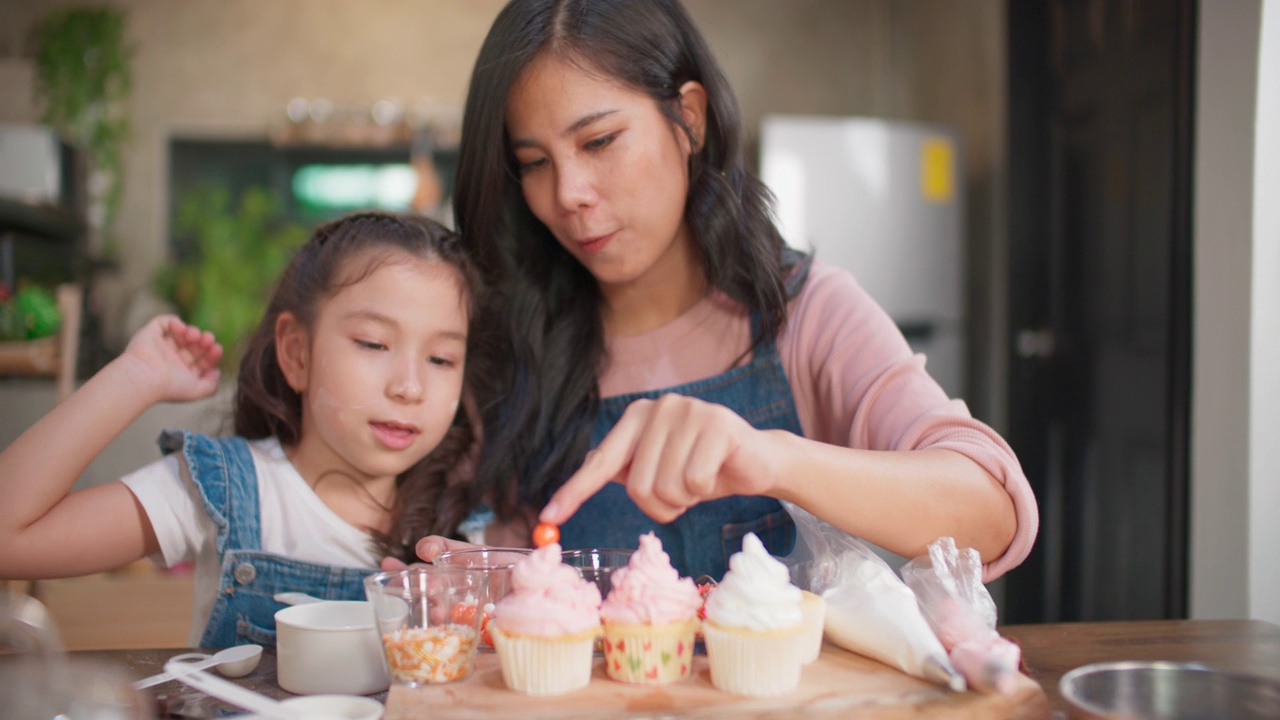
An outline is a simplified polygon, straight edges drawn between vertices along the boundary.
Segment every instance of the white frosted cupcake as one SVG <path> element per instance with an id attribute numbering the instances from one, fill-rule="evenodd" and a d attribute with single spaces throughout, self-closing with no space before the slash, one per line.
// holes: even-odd
<path id="1" fill-rule="evenodd" d="M 802 590 L 801 610 L 804 629 L 801 636 L 802 650 L 802 662 L 807 665 L 817 660 L 820 656 L 824 635 L 824 626 L 826 610 L 826 602 L 822 597 L 809 591 Z"/>
<path id="2" fill-rule="evenodd" d="M 512 567 L 511 592 L 497 603 L 490 626 L 504 681 L 510 689 L 536 696 L 559 695 L 586 687 L 592 676 L 594 644 L 600 632 L 600 593 L 595 584 L 581 578 L 576 570 L 561 562 L 561 547 L 553 543 L 536 550 Z"/>
<path id="3" fill-rule="evenodd" d="M 747 696 L 768 696 L 784 694 L 798 685 L 805 653 L 802 637 L 804 626 L 801 608 L 802 591 L 790 583 L 787 567 L 768 554 L 760 540 L 750 532 L 743 539 L 743 550 L 730 558 L 730 569 L 708 599 L 703 630 L 713 686 L 724 691 Z"/>

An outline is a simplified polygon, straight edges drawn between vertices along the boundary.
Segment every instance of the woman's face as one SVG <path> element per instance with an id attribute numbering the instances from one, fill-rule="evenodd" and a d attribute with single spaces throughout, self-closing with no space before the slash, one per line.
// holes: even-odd
<path id="1" fill-rule="evenodd" d="M 694 253 L 690 228 L 684 217 L 688 186 L 689 141 L 683 130 L 664 117 L 652 97 L 551 55 L 544 55 L 528 67 L 508 97 L 506 125 L 526 202 L 534 215 L 549 228 L 559 242 L 595 276 L 606 295 L 629 289 L 662 291 L 673 278 L 687 278 Z M 687 82 L 682 109 L 701 113 L 702 86 Z M 685 116 L 694 128 L 701 128 L 701 115 Z"/>

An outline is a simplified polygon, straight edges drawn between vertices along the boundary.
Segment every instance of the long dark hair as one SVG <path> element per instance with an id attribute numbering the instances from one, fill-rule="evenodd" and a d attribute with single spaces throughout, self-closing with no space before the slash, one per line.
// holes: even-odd
<path id="1" fill-rule="evenodd" d="M 290 387 L 278 363 L 275 339 L 276 320 L 284 312 L 292 313 L 307 330 L 313 329 L 321 301 L 344 287 L 357 283 L 385 263 L 395 261 L 397 252 L 447 264 L 459 272 L 472 325 L 475 320 L 480 288 L 478 273 L 455 234 L 426 217 L 364 211 L 319 226 L 305 245 L 298 250 L 278 281 L 263 318 L 253 334 L 240 364 L 234 410 L 234 433 L 249 439 L 276 437 L 285 447 L 299 443 L 302 426 L 301 396 Z M 458 525 L 472 507 L 471 474 L 463 470 L 475 441 L 477 419 L 468 417 L 469 402 L 463 402 L 441 442 L 431 453 L 397 477 L 391 531 L 374 535 L 379 552 L 409 561 L 414 559 L 414 543 L 425 534 L 456 535 Z M 466 394 L 472 366 L 465 364 L 463 390 Z"/>
<path id="2" fill-rule="evenodd" d="M 454 206 L 457 226 L 495 292 L 482 311 L 481 331 L 494 334 L 509 361 L 500 371 L 478 379 L 486 444 L 477 469 L 477 484 L 502 517 L 509 517 L 521 506 L 536 506 L 582 462 L 599 402 L 598 379 L 604 357 L 604 336 L 600 313 L 601 294 L 591 274 L 561 247 L 549 230 L 532 215 L 523 198 L 504 124 L 508 96 L 526 68 L 545 52 L 595 71 L 649 95 L 671 122 L 684 131 L 697 151 L 690 160 L 686 214 L 709 282 L 761 317 L 759 341 L 774 338 L 785 319 L 787 301 L 807 276 L 807 258 L 788 250 L 772 220 L 770 192 L 746 169 L 737 100 L 701 33 L 677 0 L 513 0 L 500 12 L 483 43 L 472 74 L 464 115 Z M 679 89 L 688 80 L 703 84 L 708 102 L 704 140 L 700 144 L 680 116 Z"/>

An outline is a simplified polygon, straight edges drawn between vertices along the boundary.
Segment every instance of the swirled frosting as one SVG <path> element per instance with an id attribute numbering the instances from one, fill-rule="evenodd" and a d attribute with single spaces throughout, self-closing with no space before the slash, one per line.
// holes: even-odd
<path id="1" fill-rule="evenodd" d="M 561 548 L 557 543 L 552 543 L 535 550 L 512 567 L 511 592 L 495 604 L 494 621 L 502 631 L 541 637 L 550 637 L 579 634 L 599 627 L 601 597 L 596 585 L 582 578 L 575 569 L 561 562 Z"/>
<path id="2" fill-rule="evenodd" d="M 662 548 L 661 541 L 651 532 L 639 537 L 639 548 L 630 558 L 627 566 L 614 571 L 611 578 L 612 589 L 601 608 L 601 618 L 607 622 L 656 625 L 695 620 L 702 603 L 700 593 L 691 578 L 681 578 L 671 563 L 669 556 Z"/>
<path id="3" fill-rule="evenodd" d="M 755 533 L 748 533 L 743 540 L 743 550 L 730 557 L 730 568 L 716 589 L 707 600 L 706 619 L 719 626 L 763 631 L 796 627 L 802 623 L 801 603 L 802 591 L 791 583 L 788 568 L 768 553 Z"/>

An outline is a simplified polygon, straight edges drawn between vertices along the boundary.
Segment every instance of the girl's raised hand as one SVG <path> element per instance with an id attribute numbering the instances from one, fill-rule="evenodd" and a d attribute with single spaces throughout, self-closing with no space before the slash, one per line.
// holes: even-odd
<path id="1" fill-rule="evenodd" d="M 211 333 L 187 324 L 172 315 L 164 315 L 151 320 L 133 336 L 121 357 L 128 365 L 131 376 L 139 387 L 148 389 L 154 393 L 156 401 L 183 401 L 206 397 L 216 391 L 220 375 L 218 365 L 224 351 Z"/>
<path id="2" fill-rule="evenodd" d="M 545 523 L 563 524 L 584 502 L 611 481 L 625 485 L 629 496 L 643 512 L 661 523 L 670 522 L 698 503 L 727 496 L 768 494 L 776 484 L 781 451 L 775 431 L 759 431 L 727 407 L 676 394 L 666 394 L 656 400 L 641 399 L 630 404 L 620 420 L 595 450 L 589 453 L 581 468 L 556 491 L 538 518 Z"/>

